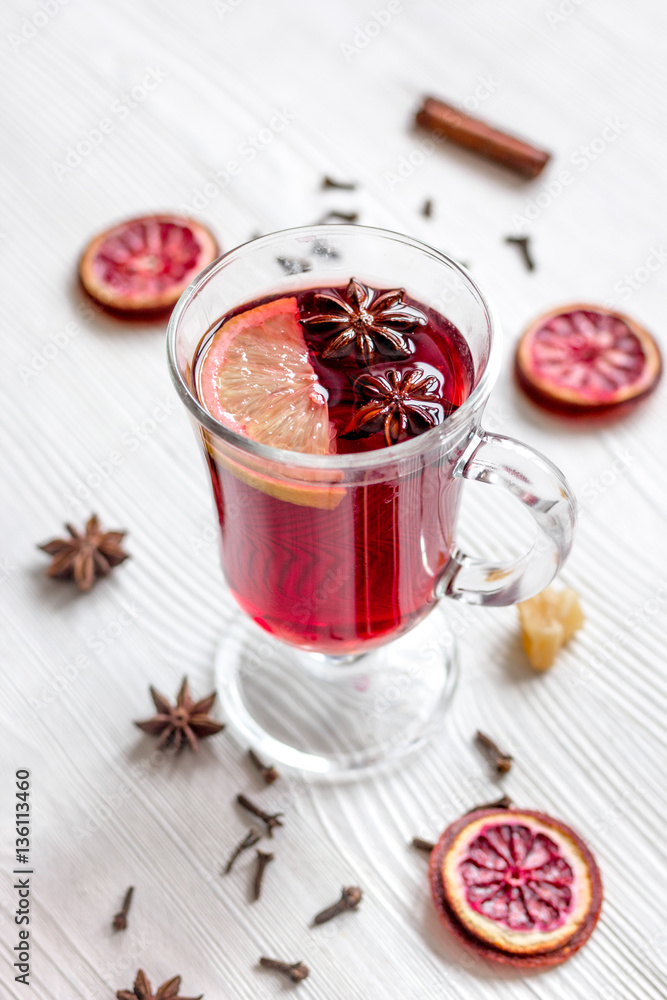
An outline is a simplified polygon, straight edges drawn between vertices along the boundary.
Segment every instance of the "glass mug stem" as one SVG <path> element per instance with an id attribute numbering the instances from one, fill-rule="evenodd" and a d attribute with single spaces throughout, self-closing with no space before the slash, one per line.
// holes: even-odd
<path id="1" fill-rule="evenodd" d="M 499 487 L 517 499 L 530 514 L 537 530 L 537 539 L 530 550 L 514 560 L 498 564 L 467 555 L 456 547 L 437 588 L 437 594 L 476 605 L 505 606 L 525 600 L 546 588 L 556 575 L 570 552 L 576 521 L 576 502 L 566 479 L 557 467 L 544 456 L 530 447 L 514 439 L 479 430 L 472 454 L 465 454 L 454 473 L 455 477 Z"/>

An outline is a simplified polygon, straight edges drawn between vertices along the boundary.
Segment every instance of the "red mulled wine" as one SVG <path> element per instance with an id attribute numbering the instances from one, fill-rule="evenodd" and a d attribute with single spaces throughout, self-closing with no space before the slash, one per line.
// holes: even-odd
<path id="1" fill-rule="evenodd" d="M 392 468 L 392 448 L 437 427 L 469 396 L 473 381 L 473 360 L 462 334 L 446 319 L 399 290 L 377 290 L 352 279 L 345 287 L 304 289 L 295 294 L 256 300 L 222 318 L 202 341 L 194 365 L 196 389 L 201 402 L 219 422 L 254 440 L 292 451 L 345 455 L 382 449 L 388 462 L 351 482 L 319 469 L 297 469 L 289 482 L 258 460 L 239 463 L 210 431 L 202 431 L 222 532 L 222 564 L 228 584 L 241 607 L 264 629 L 297 646 L 335 656 L 361 652 L 408 630 L 424 616 L 435 601 L 434 588 L 449 558 L 460 483 L 451 477 L 452 455 L 433 449 L 428 459 L 416 456 L 408 470 Z"/>

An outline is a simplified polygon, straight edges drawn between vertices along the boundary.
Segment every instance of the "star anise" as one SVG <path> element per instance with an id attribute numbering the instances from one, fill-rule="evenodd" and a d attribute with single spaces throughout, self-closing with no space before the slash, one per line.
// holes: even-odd
<path id="1" fill-rule="evenodd" d="M 360 375 L 355 382 L 355 390 L 369 400 L 354 413 L 344 433 L 373 433 L 383 428 L 387 446 L 398 441 L 402 434 L 408 431 L 416 435 L 441 423 L 447 409 L 439 392 L 438 377 L 426 375 L 421 368 L 415 367 L 401 373 L 392 369 L 387 371 L 385 375 L 375 374 Z"/>
<path id="2" fill-rule="evenodd" d="M 154 995 L 151 985 L 143 970 L 139 969 L 136 976 L 132 991 L 128 990 L 118 990 L 116 994 L 117 1000 L 202 1000 L 203 994 L 195 998 L 185 998 L 178 995 L 180 986 L 181 976 L 176 976 L 162 984 Z"/>
<path id="3" fill-rule="evenodd" d="M 343 357 L 353 352 L 359 365 L 371 365 L 378 354 L 393 358 L 405 358 L 411 354 L 411 344 L 406 335 L 417 327 L 426 325 L 428 319 L 420 310 L 403 302 L 405 292 L 402 288 L 378 293 L 351 277 L 344 298 L 335 290 L 313 293 L 312 304 L 317 311 L 300 319 L 307 330 L 321 331 L 331 338 L 320 356 L 325 359 Z"/>
<path id="4" fill-rule="evenodd" d="M 83 534 L 69 524 L 65 525 L 71 537 L 63 539 L 57 538 L 37 547 L 54 558 L 46 572 L 49 577 L 66 578 L 73 578 L 81 591 L 89 591 L 96 578 L 108 575 L 112 569 L 130 556 L 122 550 L 121 543 L 126 532 L 118 531 L 105 532 L 101 529 L 98 517 L 93 514 L 86 524 Z"/>
<path id="5" fill-rule="evenodd" d="M 210 718 L 208 714 L 216 697 L 215 691 L 205 698 L 195 702 L 190 695 L 187 676 L 185 677 L 177 696 L 176 705 L 172 707 L 168 700 L 151 685 L 150 690 L 151 696 L 158 714 L 148 720 L 135 722 L 136 726 L 150 735 L 159 736 L 158 749 L 163 749 L 168 745 L 173 744 L 174 753 L 178 753 L 188 742 L 193 751 L 198 752 L 197 738 L 202 739 L 215 734 L 224 729 L 224 725 Z"/>

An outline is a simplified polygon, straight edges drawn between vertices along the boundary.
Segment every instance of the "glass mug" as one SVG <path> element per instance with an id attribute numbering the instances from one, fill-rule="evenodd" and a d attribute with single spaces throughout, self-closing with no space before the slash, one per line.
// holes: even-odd
<path id="1" fill-rule="evenodd" d="M 240 611 L 223 637 L 217 657 L 216 679 L 225 717 L 239 739 L 267 757 L 309 773 L 333 774 L 361 769 L 401 755 L 422 743 L 441 721 L 456 679 L 456 648 L 437 603 L 444 597 L 480 605 L 506 605 L 529 598 L 549 584 L 570 552 L 576 508 L 567 481 L 552 463 L 525 444 L 481 429 L 482 413 L 498 371 L 500 330 L 491 308 L 467 271 L 439 251 L 406 236 L 365 226 L 309 226 L 268 235 L 234 249 L 211 264 L 186 290 L 172 313 L 168 331 L 168 362 L 177 391 L 193 419 L 209 470 L 219 522 L 223 572 Z M 193 365 L 202 340 L 226 313 L 266 296 L 293 294 L 302 288 L 344 285 L 352 275 L 373 288 L 405 288 L 411 298 L 450 319 L 466 340 L 474 365 L 473 387 L 466 401 L 437 427 L 392 447 L 344 455 L 314 455 L 287 451 L 260 444 L 222 425 L 200 405 L 194 387 Z M 462 484 L 465 479 L 491 484 L 512 494 L 531 514 L 538 538 L 530 551 L 503 566 L 467 556 L 456 547 L 456 523 Z"/>

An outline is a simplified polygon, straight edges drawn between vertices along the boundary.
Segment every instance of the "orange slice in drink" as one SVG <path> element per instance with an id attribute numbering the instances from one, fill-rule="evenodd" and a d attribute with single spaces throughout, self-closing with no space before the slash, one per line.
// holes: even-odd
<path id="1" fill-rule="evenodd" d="M 293 296 L 269 301 L 232 317 L 215 333 L 198 367 L 197 389 L 200 400 L 209 413 L 222 424 L 259 443 L 286 450 L 316 455 L 330 454 L 336 450 L 329 418 L 326 392 L 319 382 L 310 362 L 300 323 L 297 302 Z M 221 446 L 206 432 L 207 447 L 216 461 L 223 464 L 238 477 L 266 493 L 296 504 L 328 508 L 337 506 L 343 495 L 342 489 L 328 484 L 333 474 L 319 470 L 302 470 L 295 474 L 306 481 L 304 486 L 256 471 L 258 465 L 265 469 L 266 463 L 251 459 L 243 466 L 228 455 L 221 455 Z"/>
<path id="2" fill-rule="evenodd" d="M 326 392 L 319 383 L 309 360 L 307 348 L 300 325 L 296 298 L 289 297 L 272 301 L 239 314 L 225 323 L 213 338 L 199 367 L 199 395 L 206 409 L 223 424 L 260 443 L 283 449 L 314 454 L 327 454 L 332 450 Z"/>

